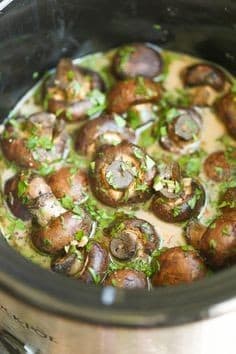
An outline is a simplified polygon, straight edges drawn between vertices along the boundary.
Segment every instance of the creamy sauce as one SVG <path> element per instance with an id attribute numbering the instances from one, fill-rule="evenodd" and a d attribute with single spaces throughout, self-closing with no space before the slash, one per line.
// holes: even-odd
<path id="1" fill-rule="evenodd" d="M 31 225 L 26 223 L 27 231 L 19 231 L 11 233 L 8 229 L 10 225 L 9 218 L 10 213 L 4 200 L 3 196 L 1 196 L 0 205 L 0 225 L 1 231 L 11 246 L 21 253 L 21 254 L 44 267 L 49 268 L 51 259 L 49 256 L 43 255 L 34 249 L 30 241 L 29 233 Z M 225 148 L 218 140 L 221 136 L 225 134 L 225 128 L 211 108 L 197 108 L 202 117 L 203 123 L 201 142 L 201 146 L 208 154 L 219 149 Z M 162 221 L 156 217 L 153 213 L 143 210 L 139 210 L 135 212 L 136 216 L 150 222 L 155 228 L 162 240 L 162 247 L 171 247 L 185 244 L 185 240 L 182 225 L 170 224 Z M 183 88 L 183 85 L 180 76 L 181 71 L 187 66 L 194 63 L 199 62 L 199 59 L 180 54 L 168 52 L 163 52 L 164 55 L 172 58 L 168 67 L 168 74 L 164 84 L 165 90 L 171 90 Z M 36 104 L 34 100 L 34 95 L 40 86 L 41 82 L 38 82 L 21 100 L 12 111 L 10 116 L 16 116 L 23 115 L 28 116 L 33 113 L 42 111 L 42 107 Z M 105 55 L 100 53 L 75 60 L 76 63 L 99 72 L 106 70 L 109 66 L 113 51 Z M 215 211 L 210 202 L 217 196 L 217 187 L 206 178 L 202 169 L 199 177 L 207 188 L 207 199 L 206 204 L 200 216 L 201 221 L 205 221 L 213 215 Z M 2 191 L 6 180 L 13 176 L 15 172 L 12 167 L 9 168 L 4 159 L 0 156 L 0 183 Z M 146 149 L 150 154 L 154 156 L 158 153 L 165 154 L 165 151 L 157 144 Z M 70 133 L 80 125 L 77 123 L 67 124 L 67 128 Z"/>

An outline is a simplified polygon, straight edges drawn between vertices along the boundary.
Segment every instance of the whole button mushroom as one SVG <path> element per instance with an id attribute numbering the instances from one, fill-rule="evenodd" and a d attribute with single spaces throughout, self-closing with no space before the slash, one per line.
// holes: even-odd
<path id="1" fill-rule="evenodd" d="M 84 265 L 84 254 L 81 252 L 77 251 L 77 253 L 69 253 L 61 257 L 61 256 L 54 258 L 51 263 L 51 269 L 52 271 L 63 275 L 72 276 L 76 276 L 82 269 Z"/>
<path id="2" fill-rule="evenodd" d="M 145 259 L 147 255 L 150 255 L 153 251 L 157 249 L 160 243 L 160 240 L 154 228 L 150 223 L 145 220 L 139 219 L 134 217 L 130 218 L 130 217 L 123 216 L 122 218 L 119 218 L 107 229 L 103 231 L 111 238 L 110 243 L 110 251 L 113 257 L 121 261 L 129 261 L 135 257 L 141 258 Z"/>
<path id="3" fill-rule="evenodd" d="M 221 268 L 236 263 L 236 214 L 235 210 L 231 210 L 233 211 L 227 212 L 220 216 L 215 220 L 211 224 L 203 235 L 200 242 L 199 248 L 201 252 L 205 257 L 208 264 L 213 268 Z"/>
<path id="4" fill-rule="evenodd" d="M 177 109 L 177 117 L 173 118 L 171 121 L 164 125 L 165 129 L 165 133 L 161 134 L 160 141 L 161 146 L 165 149 L 174 153 L 187 152 L 192 152 L 196 150 L 199 146 L 201 133 L 202 123 L 201 116 L 193 109 Z"/>
<path id="5" fill-rule="evenodd" d="M 91 70 L 74 65 L 71 59 L 67 58 L 62 58 L 58 64 L 56 72 L 50 79 L 45 82 L 43 89 L 44 103 L 48 111 L 57 115 L 57 117 L 70 121 L 84 120 L 88 115 L 88 110 L 92 107 L 92 103 L 88 95 L 94 90 L 104 91 L 104 85 L 103 81 L 97 73 Z"/>
<path id="6" fill-rule="evenodd" d="M 166 192 L 162 193 L 162 188 L 157 188 L 159 189 L 155 195 L 152 201 L 151 207 L 154 214 L 159 218 L 164 221 L 171 223 L 181 222 L 186 221 L 191 218 L 196 217 L 200 214 L 201 210 L 205 203 L 205 192 L 203 188 L 199 182 L 194 180 L 190 178 L 183 178 L 181 184 L 174 184 L 174 191 L 171 184 L 171 190 L 170 190 L 173 195 L 166 196 Z"/>
<path id="7" fill-rule="evenodd" d="M 44 253 L 51 255 L 55 255 L 59 253 L 64 250 L 64 247 L 68 246 L 72 241 L 76 240 L 76 234 L 82 232 L 88 237 L 91 231 L 92 227 L 92 221 L 90 217 L 86 212 L 81 209 L 81 215 L 79 216 L 74 214 L 70 212 L 66 212 L 58 217 L 53 219 L 48 223 L 46 227 L 35 227 L 31 234 L 31 238 L 34 245 L 38 250 Z"/>
<path id="8" fill-rule="evenodd" d="M 6 181 L 4 188 L 4 195 L 8 206 L 10 210 L 14 216 L 23 220 L 26 221 L 31 219 L 31 215 L 27 207 L 23 202 L 20 197 L 21 195 L 20 191 L 18 187 L 20 180 L 19 176 L 15 175 Z"/>
<path id="9" fill-rule="evenodd" d="M 14 162 L 21 167 L 38 169 L 43 163 L 52 162 L 61 158 L 66 157 L 69 151 L 69 137 L 65 129 L 64 122 L 56 122 L 56 118 L 53 114 L 41 112 L 31 115 L 28 119 L 22 118 L 10 121 L 6 125 L 0 140 L 1 145 L 4 156 L 10 161 Z"/>
<path id="10" fill-rule="evenodd" d="M 228 93 L 219 100 L 216 105 L 217 113 L 224 123 L 229 134 L 235 139 L 236 139 L 236 97 L 235 93 Z"/>
<path id="11" fill-rule="evenodd" d="M 144 273 L 131 269 L 121 269 L 109 274 L 105 281 L 105 285 L 109 286 L 113 286 L 118 288 L 135 289 L 140 289 L 147 288 L 147 279 Z"/>
<path id="12" fill-rule="evenodd" d="M 63 167 L 58 170 L 52 174 L 48 177 L 47 182 L 56 198 L 62 198 L 66 196 L 70 197 L 74 201 L 78 202 L 82 202 L 85 198 L 87 194 L 88 190 L 88 180 L 87 173 L 83 170 L 75 169 L 71 167 L 67 166 L 68 167 Z"/>
<path id="13" fill-rule="evenodd" d="M 203 261 L 196 251 L 187 249 L 189 248 L 184 246 L 182 247 L 176 247 L 168 249 L 162 253 L 158 259 L 160 269 L 156 272 L 152 278 L 152 282 L 153 286 L 161 286 L 176 285 L 193 282 L 202 278 L 206 275 L 206 269 Z"/>
<path id="14" fill-rule="evenodd" d="M 130 203 L 137 203 L 145 201 L 151 197 L 152 191 L 152 185 L 156 170 L 155 162 L 140 148 L 137 146 L 123 141 L 121 144 L 114 146 L 106 146 L 98 152 L 97 156 L 94 162 L 94 166 L 91 170 L 90 179 L 90 186 L 95 196 L 102 202 L 107 205 L 114 207 L 121 205 L 126 205 Z"/>
<path id="15" fill-rule="evenodd" d="M 206 159 L 204 163 L 204 171 L 207 177 L 212 180 L 216 182 L 220 182 L 229 180 L 229 179 L 233 174 L 234 171 L 236 167 L 236 150 L 234 150 L 230 152 L 221 151 L 217 151 L 210 154 Z"/>
<path id="16" fill-rule="evenodd" d="M 226 82 L 225 74 L 218 68 L 212 65 L 205 63 L 198 63 L 188 67 L 185 70 L 183 74 L 183 79 L 184 85 L 189 87 L 202 86 L 210 86 L 216 90 L 216 91 L 220 91 L 223 90 Z"/>
<path id="17" fill-rule="evenodd" d="M 141 77 L 137 77 L 137 78 L 124 81 L 117 82 L 113 87 L 108 94 L 108 111 L 111 112 L 120 114 L 124 113 L 133 105 L 152 102 L 158 102 L 161 98 L 162 93 L 162 89 L 160 85 L 155 83 L 149 79 Z"/>
<path id="18" fill-rule="evenodd" d="M 124 141 L 135 142 L 135 134 L 131 129 L 126 126 L 126 121 L 121 117 L 117 115 L 103 115 L 98 118 L 89 121 L 82 126 L 76 134 L 75 139 L 75 147 L 78 152 L 88 157 L 92 157 L 98 149 L 103 145 L 116 145 Z"/>
<path id="19" fill-rule="evenodd" d="M 98 284 L 102 282 L 105 276 L 108 266 L 108 253 L 105 247 L 101 244 L 97 242 L 92 242 L 91 246 L 87 254 L 87 257 L 85 261 L 85 266 L 81 272 L 81 274 L 79 278 L 80 280 L 86 283 L 93 283 Z"/>
<path id="20" fill-rule="evenodd" d="M 123 46 L 117 50 L 113 59 L 112 67 L 115 75 L 120 79 L 134 78 L 138 76 L 141 76 L 149 78 L 153 78 L 161 73 L 163 65 L 161 56 L 157 51 L 148 46 L 144 44 L 133 44 L 129 45 Z"/>

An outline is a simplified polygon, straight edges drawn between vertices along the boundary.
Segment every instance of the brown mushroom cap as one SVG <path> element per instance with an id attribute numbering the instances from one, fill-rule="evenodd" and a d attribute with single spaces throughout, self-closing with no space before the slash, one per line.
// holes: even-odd
<path id="1" fill-rule="evenodd" d="M 200 183 L 191 179 L 187 178 L 183 180 L 184 184 L 180 191 L 173 197 L 167 197 L 163 195 L 161 191 L 157 192 L 153 198 L 151 208 L 155 215 L 162 220 L 171 223 L 187 221 L 190 218 L 198 216 L 202 208 L 205 203 L 205 192 L 203 188 Z"/>
<path id="2" fill-rule="evenodd" d="M 228 265 L 236 263 L 236 214 L 235 210 L 230 211 L 232 212 L 225 213 L 216 219 L 208 228 L 201 239 L 200 244 L 200 248 L 201 252 L 206 258 L 207 262 L 211 267 L 215 268 L 219 268 L 224 267 Z"/>
<path id="3" fill-rule="evenodd" d="M 233 210 L 231 209 L 236 209 L 236 187 L 232 188 L 230 188 L 221 196 L 220 201 L 220 207 L 223 212 L 228 212 Z"/>
<path id="4" fill-rule="evenodd" d="M 71 276 L 75 276 L 82 269 L 84 262 L 84 256 L 81 251 L 80 253 L 80 257 L 76 254 L 75 253 L 71 253 L 67 254 L 62 257 L 61 256 L 53 259 L 51 263 L 51 267 L 52 271 L 65 275 Z"/>
<path id="5" fill-rule="evenodd" d="M 8 160 L 14 162 L 21 167 L 32 168 L 36 168 L 40 167 L 42 163 L 46 162 L 48 163 L 67 156 L 69 149 L 69 137 L 65 129 L 64 122 L 58 122 L 53 114 L 41 112 L 31 115 L 28 119 L 24 118 L 20 118 L 16 120 L 16 124 L 12 125 L 10 121 L 5 127 L 5 130 L 1 138 L 2 149 L 5 156 Z"/>
<path id="6" fill-rule="evenodd" d="M 160 270 L 156 272 L 152 278 L 152 282 L 153 286 L 158 286 L 177 285 L 185 283 L 190 283 L 204 277 L 206 273 L 206 270 L 203 261 L 196 251 L 183 250 L 181 247 L 175 247 L 167 250 L 161 254 L 158 260 L 160 266 Z"/>
<path id="7" fill-rule="evenodd" d="M 193 219 L 192 221 L 191 219 L 187 226 L 186 230 L 186 234 L 187 242 L 191 245 L 196 249 L 199 249 L 201 239 L 207 228 L 207 227 L 199 223 L 197 220 Z"/>
<path id="8" fill-rule="evenodd" d="M 92 227 L 92 221 L 89 215 L 83 210 L 83 215 L 79 216 L 74 214 L 70 212 L 67 212 L 54 219 L 51 220 L 47 226 L 35 228 L 32 233 L 31 238 L 33 243 L 36 248 L 45 253 L 49 254 L 54 255 L 58 253 L 64 249 L 64 247 L 69 245 L 72 241 L 76 239 L 76 233 L 82 230 L 85 235 L 89 235 Z"/>
<path id="9" fill-rule="evenodd" d="M 94 89 L 104 91 L 104 84 L 99 74 L 89 69 L 83 68 L 73 64 L 72 60 L 67 58 L 62 58 L 58 64 L 56 72 L 45 84 L 43 90 L 44 99 L 46 99 L 47 107 L 48 111 L 56 114 L 60 118 L 70 121 L 81 120 L 87 117 L 87 111 L 93 106 L 87 95 Z"/>
<path id="10" fill-rule="evenodd" d="M 219 182 L 226 181 L 230 178 L 231 174 L 231 167 L 226 152 L 222 151 L 217 151 L 212 153 L 206 158 L 206 159 L 204 163 L 204 171 L 207 177 L 212 180 L 216 182 Z"/>
<path id="11" fill-rule="evenodd" d="M 115 145 L 123 141 L 135 142 L 135 134 L 131 129 L 126 126 L 125 122 L 122 118 L 110 115 L 103 115 L 98 118 L 91 120 L 86 123 L 81 127 L 76 135 L 75 140 L 75 147 L 80 153 L 89 157 L 92 157 L 99 147 L 105 144 L 111 145 Z M 121 124 L 119 126 L 119 120 L 121 120 Z"/>
<path id="12" fill-rule="evenodd" d="M 81 274 L 79 279 L 84 282 L 86 283 L 90 283 L 94 282 L 96 283 L 100 283 L 103 279 L 107 270 L 108 264 L 108 255 L 107 251 L 101 244 L 97 242 L 93 242 L 89 251 L 88 250 L 87 258 L 85 262 L 86 265 Z M 96 279 L 93 278 L 96 277 Z"/>
<path id="13" fill-rule="evenodd" d="M 225 125 L 229 134 L 235 139 L 236 139 L 236 95 L 233 93 L 228 93 L 220 99 L 217 103 L 216 107 L 219 117 L 221 118 Z"/>
<path id="14" fill-rule="evenodd" d="M 34 159 L 32 153 L 28 147 L 27 148 L 27 143 L 25 139 L 20 139 L 20 133 L 19 129 L 14 127 L 10 123 L 6 123 L 4 131 L 0 139 L 1 147 L 3 153 L 7 160 L 11 162 L 15 162 L 18 166 L 29 168 L 37 168 L 37 163 Z M 19 119 L 19 125 L 24 119 Z"/>
<path id="15" fill-rule="evenodd" d="M 202 123 L 201 116 L 193 109 L 178 109 L 179 115 L 172 121 L 167 125 L 167 134 L 160 137 L 160 142 L 163 148 L 169 151 L 176 153 L 188 150 L 192 152 L 198 148 L 201 131 Z"/>
<path id="16" fill-rule="evenodd" d="M 116 271 L 112 273 L 106 278 L 105 285 L 110 286 L 118 287 L 119 288 L 134 289 L 138 289 L 138 288 L 142 289 L 147 287 L 147 280 L 145 274 L 139 271 L 138 271 L 131 269 L 122 269 Z"/>
<path id="17" fill-rule="evenodd" d="M 161 56 L 157 51 L 146 45 L 142 44 L 130 44 L 132 45 L 121 46 L 117 51 L 114 57 L 112 66 L 114 74 L 120 79 L 134 78 L 138 76 L 144 76 L 142 77 L 152 78 L 160 74 L 162 70 L 163 65 Z"/>
<path id="18" fill-rule="evenodd" d="M 62 198 L 66 196 L 71 197 L 74 201 L 81 202 L 84 198 L 88 190 L 88 180 L 86 172 L 82 170 L 75 170 L 69 167 L 62 167 L 57 171 L 50 175 L 47 180 L 48 185 L 50 186 L 53 193 L 57 198 Z"/>
<path id="19" fill-rule="evenodd" d="M 133 217 L 132 218 L 124 216 L 125 217 L 118 218 L 109 228 L 105 230 L 107 236 L 111 237 L 110 244 L 110 251 L 112 255 L 117 259 L 122 261 L 126 260 L 130 260 L 136 256 L 137 257 L 141 258 L 151 254 L 155 250 L 157 249 L 160 243 L 160 239 L 156 232 L 154 228 L 150 223 L 145 220 L 140 219 Z"/>
<path id="20" fill-rule="evenodd" d="M 30 220 L 31 216 L 28 210 L 26 205 L 24 204 L 20 198 L 18 188 L 18 184 L 20 180 L 18 175 L 16 175 L 7 180 L 5 184 L 4 189 L 4 193 L 6 200 L 8 206 L 13 215 L 25 221 Z"/>
<path id="21" fill-rule="evenodd" d="M 155 162 L 139 147 L 123 141 L 121 144 L 114 146 L 104 146 L 104 148 L 100 150 L 95 161 L 95 165 L 90 177 L 92 190 L 96 197 L 102 202 L 110 206 L 115 207 L 118 205 L 125 205 L 131 203 L 136 203 L 145 201 L 150 198 L 152 191 L 152 185 L 156 170 Z"/>
<path id="22" fill-rule="evenodd" d="M 161 86 L 148 79 L 142 77 L 138 77 L 135 79 L 131 79 L 124 81 L 118 82 L 111 90 L 108 94 L 108 112 L 114 112 L 120 114 L 124 113 L 128 110 L 130 106 L 143 103 L 152 102 L 156 102 L 160 100 L 162 91 Z"/>
<path id="23" fill-rule="evenodd" d="M 219 91 L 223 90 L 225 85 L 226 79 L 225 74 L 218 68 L 212 65 L 204 63 L 199 63 L 190 66 L 184 71 L 183 76 L 183 81 L 185 86 L 193 87 L 196 86 L 203 86 L 207 85 L 212 87 L 216 90 Z"/>

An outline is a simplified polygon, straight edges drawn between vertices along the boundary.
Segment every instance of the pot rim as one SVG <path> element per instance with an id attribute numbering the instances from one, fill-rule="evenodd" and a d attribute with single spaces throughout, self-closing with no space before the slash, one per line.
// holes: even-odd
<path id="1" fill-rule="evenodd" d="M 155 289 L 149 292 L 145 290 L 128 290 L 109 287 L 98 287 L 94 285 L 89 285 L 55 274 L 36 265 L 19 254 L 6 243 L 3 237 L 0 241 L 1 252 L 0 263 L 0 289 L 17 299 L 40 310 L 50 313 L 79 321 L 107 326 L 126 327 L 166 327 L 179 325 L 215 317 L 231 311 L 236 311 L 236 267 L 221 271 L 213 276 L 188 285 Z"/>

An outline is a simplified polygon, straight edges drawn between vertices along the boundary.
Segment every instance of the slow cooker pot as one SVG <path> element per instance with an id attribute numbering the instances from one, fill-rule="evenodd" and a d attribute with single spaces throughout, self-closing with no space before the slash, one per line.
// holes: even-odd
<path id="1" fill-rule="evenodd" d="M 151 292 L 141 291 L 128 291 L 90 286 L 53 274 L 38 267 L 19 255 L 0 236 L 0 327 L 1 353 L 9 353 L 92 354 L 208 354 L 235 353 L 234 326 L 236 319 L 236 268 L 231 268 L 199 282 L 186 286 L 156 289 Z M 236 49 L 235 42 L 236 20 L 236 2 L 232 0 L 100 0 L 20 0 L 16 1 L 2 0 L 0 5 L 0 116 L 2 121 L 17 101 L 33 84 L 32 72 L 42 73 L 55 65 L 60 57 L 67 56 L 78 57 L 86 54 L 111 48 L 123 43 L 135 41 L 149 41 L 162 47 L 195 55 L 216 62 L 236 74 Z M 159 32 L 153 28 L 154 23 L 161 26 Z"/>

